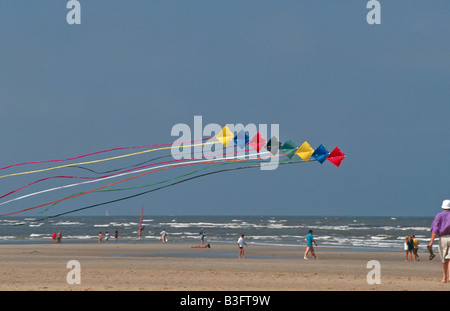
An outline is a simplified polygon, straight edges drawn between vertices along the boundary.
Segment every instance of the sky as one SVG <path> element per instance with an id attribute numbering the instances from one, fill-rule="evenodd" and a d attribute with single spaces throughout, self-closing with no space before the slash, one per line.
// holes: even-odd
<path id="1" fill-rule="evenodd" d="M 340 167 L 315 162 L 281 166 L 271 171 L 252 169 L 210 175 L 131 199 L 84 210 L 85 215 L 138 215 L 143 206 L 147 215 L 267 215 L 432 216 L 439 212 L 442 200 L 449 198 L 450 78 L 449 1 L 381 1 L 381 24 L 367 23 L 367 1 L 211 0 L 182 1 L 172 0 L 81 0 L 81 24 L 68 24 L 66 18 L 69 11 L 66 0 L 17 1 L 0 0 L 0 167 L 18 163 L 68 158 L 113 148 L 169 143 L 178 138 L 171 135 L 172 128 L 179 123 L 194 128 L 194 116 L 201 116 L 204 127 L 208 124 L 277 124 L 281 142 L 292 139 L 298 146 L 306 140 L 314 148 L 322 144 L 330 150 L 337 146 L 347 155 Z M 15 215 L 46 216 L 125 196 L 130 193 L 103 193 L 84 196 L 59 203 L 46 211 L 35 209 Z M 58 175 L 92 176 L 85 170 L 69 169 L 0 178 L 2 195 L 40 178 Z M 35 196 L 0 206 L 0 213 L 18 211 L 96 187 L 92 186 Z M 71 180 L 46 180 L 0 200 L 75 182 Z M 155 182 L 187 171 L 180 168 L 148 175 L 129 184 L 136 185 Z M 2 170 L 0 175 L 52 166 L 46 164 L 24 166 Z M 94 169 L 105 170 L 121 167 L 122 160 L 98 163 Z M 127 161 L 134 164 L 152 157 L 171 154 L 166 151 L 153 155 L 146 154 Z M 97 155 L 94 160 L 127 152 Z"/>

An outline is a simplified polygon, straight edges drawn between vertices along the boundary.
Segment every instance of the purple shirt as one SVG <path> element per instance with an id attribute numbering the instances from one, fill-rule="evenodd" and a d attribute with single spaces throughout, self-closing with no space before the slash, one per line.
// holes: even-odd
<path id="1" fill-rule="evenodd" d="M 450 210 L 445 210 L 436 215 L 436 216 L 432 223 L 431 228 L 431 233 L 435 233 L 439 236 L 448 235 L 450 235 Z"/>

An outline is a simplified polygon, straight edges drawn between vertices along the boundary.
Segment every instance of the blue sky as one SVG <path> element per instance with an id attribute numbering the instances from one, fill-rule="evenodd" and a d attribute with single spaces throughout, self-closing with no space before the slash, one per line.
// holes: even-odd
<path id="1" fill-rule="evenodd" d="M 66 1 L 0 1 L 0 117 L 1 167 L 16 163 L 65 158 L 111 148 L 173 142 L 171 128 L 181 122 L 193 127 L 194 116 L 202 116 L 204 124 L 279 124 L 281 141 L 291 139 L 299 145 L 306 140 L 314 147 L 323 144 L 330 150 L 338 145 L 347 157 L 339 169 L 330 164 L 286 165 L 274 171 L 247 170 L 213 175 L 174 186 L 145 196 L 87 210 L 85 214 L 138 214 L 143 205 L 149 214 L 166 215 L 200 214 L 211 215 L 360 215 L 429 216 L 439 212 L 442 200 L 450 197 L 448 174 L 450 95 L 450 48 L 448 15 L 450 5 L 449 1 L 381 1 L 381 25 L 368 25 L 366 1 L 236 1 L 232 0 L 166 1 L 81 0 L 81 25 L 68 25 L 66 21 Z M 1 178 L 2 194 L 37 179 L 58 174 L 87 175 L 72 168 L 68 171 Z M 57 205 L 43 215 L 74 209 L 125 195 L 121 193 L 86 196 Z M 26 199 L 0 207 L 5 212 L 31 207 L 67 195 L 62 194 Z M 62 181 L 50 182 L 25 190 L 22 194 L 59 185 Z M 137 182 L 141 184 L 176 175 L 175 170 Z M 104 169 L 120 168 L 121 163 L 105 163 Z M 42 215 L 34 211 L 22 215 Z"/>

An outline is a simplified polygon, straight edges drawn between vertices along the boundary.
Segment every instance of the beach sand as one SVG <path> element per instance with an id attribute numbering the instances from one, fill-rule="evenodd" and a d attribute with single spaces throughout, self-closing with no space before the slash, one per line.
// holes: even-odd
<path id="1" fill-rule="evenodd" d="M 237 245 L 211 245 L 211 249 L 192 248 L 187 244 L 131 243 L 127 244 L 111 241 L 108 243 L 62 244 L 44 244 L 0 245 L 0 291 L 7 291 L 247 291 L 437 291 L 450 291 L 450 283 L 440 283 L 442 267 L 439 256 L 430 261 L 427 253 L 421 253 L 421 262 L 404 262 L 404 252 L 360 252 L 328 249 L 316 247 L 317 260 L 303 260 L 304 247 L 261 246 L 249 245 L 245 250 L 246 260 L 238 259 Z M 377 260 L 380 264 L 380 284 L 368 284 L 367 277 L 372 268 L 366 268 L 369 260 Z M 68 284 L 67 276 L 74 268 L 66 265 L 71 259 L 80 262 L 80 284 Z"/>

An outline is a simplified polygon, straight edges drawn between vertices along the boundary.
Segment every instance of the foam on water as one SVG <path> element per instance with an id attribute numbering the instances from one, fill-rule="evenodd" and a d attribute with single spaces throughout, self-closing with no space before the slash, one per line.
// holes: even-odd
<path id="1" fill-rule="evenodd" d="M 403 243 L 405 235 L 415 235 L 421 242 L 420 247 L 425 248 L 430 236 L 429 228 L 433 219 L 432 217 L 339 217 L 287 216 L 278 217 L 270 216 L 153 216 L 142 219 L 145 226 L 141 241 L 154 243 L 160 240 L 160 233 L 164 228 L 169 234 L 169 243 L 200 243 L 200 228 L 206 229 L 206 243 L 223 243 L 235 245 L 237 240 L 241 233 L 245 234 L 247 243 L 262 245 L 286 245 L 305 246 L 304 239 L 309 229 L 313 230 L 316 241 L 322 246 L 384 249 L 403 250 Z M 13 241 L 17 243 L 27 242 L 36 243 L 48 243 L 51 237 L 52 232 L 62 231 L 64 243 L 79 242 L 97 242 L 98 233 L 108 231 L 113 241 L 115 229 L 119 230 L 119 242 L 136 242 L 139 223 L 139 215 L 134 217 L 128 216 L 68 216 L 37 223 L 36 218 L 9 217 L 0 219 L 0 241 Z"/>

